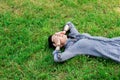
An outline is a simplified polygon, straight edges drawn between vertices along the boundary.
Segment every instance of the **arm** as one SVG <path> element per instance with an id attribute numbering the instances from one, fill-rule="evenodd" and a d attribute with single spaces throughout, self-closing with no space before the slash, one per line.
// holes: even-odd
<path id="1" fill-rule="evenodd" d="M 75 35 L 79 34 L 78 30 L 77 30 L 73 24 L 74 23 L 68 22 L 67 23 L 64 28 L 64 30 L 66 33 L 69 29 L 70 31 L 70 35 Z"/>
<path id="2" fill-rule="evenodd" d="M 71 52 L 66 50 L 67 51 L 65 51 L 61 53 L 60 48 L 61 47 L 56 47 L 55 51 L 53 51 L 54 61 L 57 62 L 62 62 L 67 60 L 77 55 L 77 54 Z"/>

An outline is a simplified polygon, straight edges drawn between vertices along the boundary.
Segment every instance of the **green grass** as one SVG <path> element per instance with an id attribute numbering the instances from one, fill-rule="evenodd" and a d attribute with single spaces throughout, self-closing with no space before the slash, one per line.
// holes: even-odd
<path id="1" fill-rule="evenodd" d="M 98 58 L 86 56 L 82 55 L 83 56 L 78 56 L 67 61 L 63 63 L 54 63 L 52 53 L 53 49 L 49 49 L 47 44 L 47 39 L 49 35 L 61 30 L 62 30 L 64 24 L 68 21 L 69 21 L 73 22 L 80 33 L 90 33 L 91 35 L 109 37 L 109 38 L 114 37 L 120 36 L 120 0 L 0 0 L 0 80 L 120 80 L 120 64 L 115 62 L 115 61 L 108 59 Z"/>

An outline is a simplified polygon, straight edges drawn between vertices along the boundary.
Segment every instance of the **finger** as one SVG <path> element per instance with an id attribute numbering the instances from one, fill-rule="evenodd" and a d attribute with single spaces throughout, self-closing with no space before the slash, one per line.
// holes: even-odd
<path id="1" fill-rule="evenodd" d="M 56 47 L 57 45 L 54 43 L 53 45 Z"/>

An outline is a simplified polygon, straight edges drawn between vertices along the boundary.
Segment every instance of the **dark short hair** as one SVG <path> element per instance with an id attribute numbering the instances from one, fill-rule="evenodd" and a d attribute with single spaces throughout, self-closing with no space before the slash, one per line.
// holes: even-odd
<path id="1" fill-rule="evenodd" d="M 52 36 L 51 34 L 48 38 L 48 42 L 49 48 L 55 48 L 55 46 L 53 44 L 52 40 Z"/>

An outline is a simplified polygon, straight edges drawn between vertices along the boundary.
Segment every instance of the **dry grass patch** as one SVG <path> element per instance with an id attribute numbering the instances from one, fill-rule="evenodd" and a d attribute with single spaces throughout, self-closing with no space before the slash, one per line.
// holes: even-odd
<path id="1" fill-rule="evenodd" d="M 116 11 L 114 12 L 120 13 L 120 7 L 118 7 L 114 9 Z"/>
<path id="2" fill-rule="evenodd" d="M 7 3 L 3 2 L 0 1 L 0 13 L 2 13 L 7 12 L 11 10 L 9 5 Z"/>
<path id="3" fill-rule="evenodd" d="M 42 5 L 42 1 L 38 0 L 30 0 L 30 2 L 34 4 L 34 5 L 41 6 Z"/>

